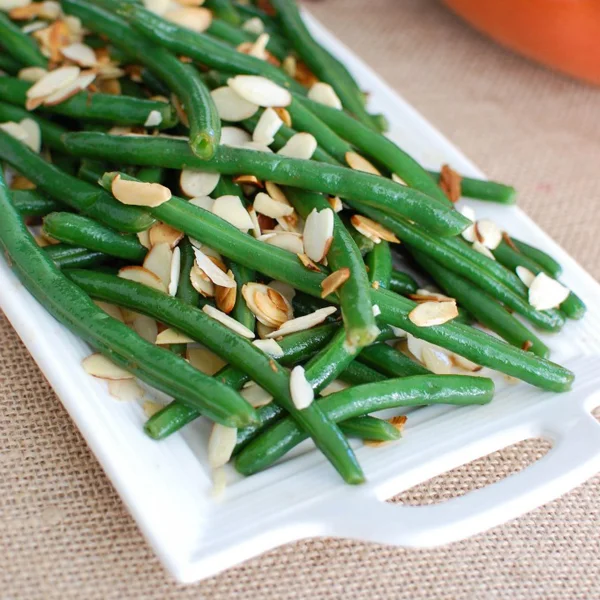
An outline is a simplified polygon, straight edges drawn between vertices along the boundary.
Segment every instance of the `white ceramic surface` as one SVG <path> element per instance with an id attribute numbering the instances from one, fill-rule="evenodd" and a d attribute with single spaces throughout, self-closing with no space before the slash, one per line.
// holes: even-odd
<path id="1" fill-rule="evenodd" d="M 369 482 L 357 488 L 345 486 L 323 458 L 305 443 L 289 458 L 270 470 L 244 480 L 229 471 L 230 482 L 222 501 L 212 499 L 210 475 L 205 458 L 207 423 L 197 422 L 160 444 L 149 440 L 141 431 L 145 418 L 140 405 L 117 401 L 108 395 L 105 384 L 86 375 L 79 365 L 90 349 L 53 320 L 23 289 L 4 262 L 0 260 L 0 304 L 56 392 L 159 557 L 177 579 L 186 583 L 207 577 L 286 542 L 314 536 L 338 536 L 406 546 L 432 546 L 455 541 L 507 521 L 566 492 L 600 470 L 600 426 L 589 412 L 600 403 L 600 286 L 519 210 L 471 201 L 479 216 L 490 216 L 512 233 L 549 251 L 565 266 L 564 281 L 578 292 L 590 307 L 587 317 L 581 322 L 569 322 L 561 334 L 543 337 L 553 352 L 553 358 L 577 372 L 574 390 L 566 394 L 545 393 L 525 384 L 503 386 L 490 406 L 465 408 L 433 407 L 412 412 L 403 441 L 380 448 L 356 447 Z M 436 168 L 445 161 L 466 175 L 481 176 L 481 172 L 353 54 L 310 18 L 309 24 L 320 41 L 345 62 L 371 96 L 371 109 L 387 114 L 391 122 L 390 136 L 427 166 Z M 438 474 L 516 442 L 541 435 L 553 441 L 553 448 L 544 458 L 523 471 L 497 483 L 439 505 L 416 507 L 387 504 L 385 499 Z"/>

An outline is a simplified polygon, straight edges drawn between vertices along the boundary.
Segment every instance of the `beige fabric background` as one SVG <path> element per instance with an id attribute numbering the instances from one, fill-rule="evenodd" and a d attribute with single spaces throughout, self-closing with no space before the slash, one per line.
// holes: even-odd
<path id="1" fill-rule="evenodd" d="M 89 450 L 5 319 L 0 316 L 0 559 L 0 599 L 49 599 L 210 598 L 221 600 L 238 597 L 272 600 L 312 598 L 397 599 L 600 598 L 600 481 L 598 477 L 557 501 L 507 525 L 447 548 L 414 551 L 339 540 L 312 540 L 288 545 L 197 585 L 186 587 L 175 585 L 152 554 Z M 310 3 L 309 9 L 491 175 L 517 184 L 522 207 L 596 276 L 600 275 L 598 164 L 600 153 L 600 92 L 544 70 L 493 45 L 452 17 L 433 0 L 328 0 Z M 548 445 L 529 442 L 479 461 L 402 495 L 402 500 L 414 503 L 440 501 L 519 469 L 544 453 Z"/>

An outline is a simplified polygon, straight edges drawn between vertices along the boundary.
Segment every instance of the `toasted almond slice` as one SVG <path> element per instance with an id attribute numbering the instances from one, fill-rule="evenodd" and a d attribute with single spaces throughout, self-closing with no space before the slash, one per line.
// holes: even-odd
<path id="1" fill-rule="evenodd" d="M 198 7 L 188 7 L 190 6 L 168 10 L 164 13 L 163 18 L 169 21 L 198 33 L 205 32 L 210 26 L 212 22 L 212 13 L 209 9 Z"/>
<path id="2" fill-rule="evenodd" d="M 172 296 L 176 296 L 179 285 L 180 278 L 181 260 L 181 252 L 179 247 L 175 247 L 172 251 L 172 255 L 171 259 L 169 280 L 168 287 L 168 294 Z M 166 244 L 170 247 L 168 243 Z"/>
<path id="3" fill-rule="evenodd" d="M 336 307 L 333 306 L 329 307 L 325 307 L 317 310 L 312 313 L 287 321 L 278 329 L 272 332 L 265 337 L 269 338 L 276 338 L 300 331 L 309 329 L 325 321 L 327 317 L 337 311 Z"/>
<path id="4" fill-rule="evenodd" d="M 135 376 L 118 366 L 101 354 L 95 353 L 83 359 L 82 366 L 87 373 L 95 377 L 108 380 L 118 380 L 131 379 Z"/>
<path id="5" fill-rule="evenodd" d="M 135 402 L 140 400 L 144 395 L 144 389 L 139 385 L 135 379 L 127 379 L 125 380 L 112 380 L 108 381 L 108 390 L 111 396 L 119 400 L 127 402 Z"/>
<path id="6" fill-rule="evenodd" d="M 170 4 L 171 4 L 170 0 L 144 0 L 144 5 L 146 9 L 152 12 L 161 16 L 165 14 L 169 8 Z"/>
<path id="7" fill-rule="evenodd" d="M 98 91 L 105 94 L 113 95 L 117 95 L 117 96 L 122 94 L 122 89 L 119 80 L 115 78 L 103 78 L 98 80 L 96 86 Z"/>
<path id="8" fill-rule="evenodd" d="M 166 293 L 167 291 L 166 287 L 160 277 L 153 272 L 141 266 L 128 266 L 120 269 L 118 275 L 119 277 L 142 284 L 162 292 Z"/>
<path id="9" fill-rule="evenodd" d="M 491 260 L 495 260 L 495 258 L 491 251 L 485 246 L 481 243 L 479 241 L 475 240 L 472 245 L 473 250 L 491 259 Z"/>
<path id="10" fill-rule="evenodd" d="M 105 302 L 97 300 L 93 300 L 94 303 L 111 317 L 120 321 L 124 323 L 124 319 L 122 311 L 119 306 Z"/>
<path id="11" fill-rule="evenodd" d="M 8 11 L 8 15 L 13 21 L 17 21 L 33 19 L 39 16 L 41 7 L 41 3 L 33 2 L 22 6 L 14 7 Z M 7 1 L 5 0 L 0 5 L 0 12 L 5 10 L 2 5 Z M 12 4 L 12 0 L 8 0 L 8 4 Z"/>
<path id="12" fill-rule="evenodd" d="M 198 248 L 194 247 L 194 251 L 196 264 L 209 278 L 215 285 L 227 288 L 235 288 L 236 286 L 235 280 L 218 267 L 213 260 L 212 260 Z"/>
<path id="13" fill-rule="evenodd" d="M 152 246 L 162 243 L 168 243 L 171 249 L 175 247 L 183 237 L 183 233 L 166 224 L 166 223 L 159 222 L 152 226 L 148 231 L 148 237 L 149 245 Z"/>
<path id="14" fill-rule="evenodd" d="M 235 305 L 237 292 L 237 284 L 235 280 L 233 272 L 230 269 L 227 273 L 228 277 L 235 283 L 233 287 L 228 287 L 217 286 L 215 290 L 215 296 L 217 307 L 226 314 L 229 314 L 233 309 Z"/>
<path id="15" fill-rule="evenodd" d="M 252 150 L 260 152 L 271 153 L 273 153 L 272 149 L 267 146 L 263 144 L 257 142 L 251 141 L 250 142 L 246 142 L 243 146 L 244 149 Z"/>
<path id="16" fill-rule="evenodd" d="M 252 341 L 253 345 L 254 345 L 273 358 L 278 359 L 284 356 L 284 351 L 281 347 L 274 339 L 259 340 L 261 339 Z"/>
<path id="17" fill-rule="evenodd" d="M 163 242 L 152 247 L 152 248 L 147 254 L 144 260 L 143 265 L 144 268 L 158 276 L 163 284 L 166 290 L 170 281 L 171 265 L 173 254 L 169 244 L 165 242 Z"/>
<path id="18" fill-rule="evenodd" d="M 528 269 L 520 265 L 518 265 L 515 270 L 517 275 L 522 282 L 529 288 L 530 288 L 532 284 L 536 277 L 534 273 Z"/>
<path id="19" fill-rule="evenodd" d="M 450 357 L 451 361 L 456 367 L 469 372 L 476 372 L 481 370 L 482 368 L 481 366 L 457 354 L 452 353 Z"/>
<path id="20" fill-rule="evenodd" d="M 210 466 L 214 469 L 221 467 L 230 460 L 237 442 L 237 429 L 225 426 L 215 422 L 212 428 L 208 443 L 208 461 Z"/>
<path id="21" fill-rule="evenodd" d="M 59 18 L 62 14 L 62 10 L 60 4 L 52 0 L 46 0 L 41 2 L 41 6 L 39 12 L 39 17 L 43 19 L 50 20 L 55 20 Z"/>
<path id="22" fill-rule="evenodd" d="M 316 82 L 311 87 L 308 93 L 308 98 L 314 101 L 339 110 L 342 110 L 342 103 L 331 85 L 323 82 Z"/>
<path id="23" fill-rule="evenodd" d="M 276 134 L 283 124 L 282 120 L 273 108 L 266 108 L 262 114 L 252 134 L 252 141 L 263 144 L 268 146 L 273 143 Z"/>
<path id="24" fill-rule="evenodd" d="M 151 110 L 149 113 L 147 118 L 144 124 L 145 127 L 155 127 L 160 125 L 162 121 L 162 117 L 161 113 L 157 110 Z"/>
<path id="25" fill-rule="evenodd" d="M 292 99 L 291 94 L 288 90 L 282 87 L 265 77 L 253 75 L 237 75 L 228 80 L 228 86 L 234 90 L 237 94 L 248 102 L 264 107 L 284 107 L 289 105 Z"/>
<path id="26" fill-rule="evenodd" d="M 230 87 L 226 86 L 215 89 L 210 92 L 218 112 L 220 118 L 225 121 L 236 122 L 250 118 L 258 111 L 259 107 L 256 103 L 253 103 L 243 98 Z"/>
<path id="27" fill-rule="evenodd" d="M 461 185 L 462 177 L 455 171 L 446 164 L 444 164 L 441 169 L 440 174 L 439 186 L 451 202 L 455 203 L 461 198 Z"/>
<path id="28" fill-rule="evenodd" d="M 222 127 L 220 144 L 235 147 L 243 147 L 248 142 L 252 141 L 252 136 L 246 131 L 240 128 L 232 126 L 225 126 L 227 127 Z"/>
<path id="29" fill-rule="evenodd" d="M 297 67 L 297 60 L 294 55 L 290 54 L 283 59 L 282 66 L 283 71 L 290 77 L 295 78 L 296 77 Z"/>
<path id="30" fill-rule="evenodd" d="M 241 29 L 250 33 L 257 35 L 259 35 L 264 32 L 264 22 L 258 17 L 252 17 L 244 22 L 241 27 Z"/>
<path id="31" fill-rule="evenodd" d="M 261 33 L 254 42 L 246 46 L 247 42 L 240 44 L 237 49 L 241 52 L 262 60 L 267 60 L 269 56 L 269 52 L 266 50 L 270 37 L 268 33 Z"/>
<path id="32" fill-rule="evenodd" d="M 214 498 L 215 502 L 220 502 L 225 493 L 227 486 L 228 479 L 227 474 L 225 467 L 220 467 L 218 468 L 213 468 L 211 473 L 212 479 L 212 487 L 210 491 L 211 496 Z"/>
<path id="33" fill-rule="evenodd" d="M 246 338 L 251 339 L 255 337 L 254 333 L 234 319 L 230 317 L 221 311 L 207 304 L 202 309 L 205 313 L 238 334 Z"/>
<path id="34" fill-rule="evenodd" d="M 425 346 L 422 351 L 422 360 L 425 367 L 435 374 L 440 375 L 452 374 L 452 361 L 446 353 L 435 350 L 432 346 Z"/>
<path id="35" fill-rule="evenodd" d="M 171 328 L 167 328 L 162 331 L 157 335 L 155 343 L 158 345 L 179 344 L 185 344 L 194 342 L 194 340 L 188 336 Z"/>
<path id="36" fill-rule="evenodd" d="M 190 198 L 189 203 L 200 208 L 207 210 L 212 212 L 212 209 L 214 205 L 214 200 L 208 196 L 197 196 L 199 197 Z"/>
<path id="37" fill-rule="evenodd" d="M 47 28 L 47 23 L 43 21 L 32 21 L 23 26 L 21 29 L 22 32 L 27 35 Z M 42 48 L 42 52 L 45 56 L 47 54 L 44 48 Z"/>
<path id="38" fill-rule="evenodd" d="M 290 392 L 293 404 L 299 410 L 305 409 L 312 404 L 314 397 L 314 392 L 306 377 L 304 368 L 298 364 L 292 370 L 290 374 Z"/>
<path id="39" fill-rule="evenodd" d="M 232 178 L 233 182 L 240 185 L 251 186 L 258 188 L 263 188 L 264 186 L 262 182 L 254 175 L 237 175 Z"/>
<path id="40" fill-rule="evenodd" d="M 268 283 L 268 287 L 278 292 L 287 300 L 291 309 L 291 304 L 296 294 L 296 290 L 291 285 L 280 281 L 274 280 Z"/>
<path id="41" fill-rule="evenodd" d="M 139 233 L 138 231 L 136 235 L 141 245 L 150 250 L 151 246 L 151 245 L 149 237 L 149 230 L 145 230 L 140 232 Z"/>
<path id="42" fill-rule="evenodd" d="M 11 182 L 10 187 L 11 190 L 31 190 L 36 189 L 36 185 L 28 179 L 21 175 L 14 175 Z"/>
<path id="43" fill-rule="evenodd" d="M 248 214 L 250 219 L 252 223 L 252 235 L 256 238 L 260 238 L 262 234 L 260 225 L 257 214 L 252 205 L 251 207 L 248 208 Z"/>
<path id="44" fill-rule="evenodd" d="M 25 7 L 31 4 L 33 0 L 1 0 L 0 5 L 0 11 L 7 13 L 15 9 Z"/>
<path id="45" fill-rule="evenodd" d="M 157 183 L 147 183 L 123 179 L 118 173 L 112 181 L 111 189 L 112 193 L 117 200 L 124 204 L 138 206 L 156 207 L 171 199 L 171 191 L 166 187 Z"/>
<path id="46" fill-rule="evenodd" d="M 251 385 L 245 385 L 243 389 L 240 391 L 240 395 L 255 408 L 258 408 L 266 405 L 272 402 L 273 398 L 268 392 L 254 382 L 247 382 Z M 257 342 L 273 341 L 275 340 L 254 340 L 253 345 Z"/>
<path id="47" fill-rule="evenodd" d="M 285 297 L 276 290 L 263 284 L 252 282 L 242 285 L 242 295 L 249 309 L 256 317 L 258 321 L 270 327 L 278 327 L 293 316 L 292 307 Z"/>
<path id="48" fill-rule="evenodd" d="M 457 306 L 455 300 L 441 302 L 437 301 L 433 302 L 424 302 L 416 306 L 409 314 L 409 319 L 416 325 L 420 327 L 429 327 L 442 324 L 451 320 L 458 316 Z"/>
<path id="49" fill-rule="evenodd" d="M 566 300 L 570 293 L 569 289 L 547 275 L 543 272 L 539 272 L 533 281 L 529 289 L 529 303 L 538 310 L 548 310 L 557 307 Z"/>
<path id="50" fill-rule="evenodd" d="M 7 121 L 9 122 L 0 123 L 0 129 L 11 136 L 19 141 L 24 141 L 28 138 L 28 133 L 26 129 L 20 124 L 12 121 Z"/>
<path id="51" fill-rule="evenodd" d="M 140 337 L 153 344 L 155 344 L 158 333 L 158 328 L 155 320 L 143 314 L 138 314 L 133 320 L 132 324 L 131 324 L 134 330 Z"/>
<path id="52" fill-rule="evenodd" d="M 180 174 L 180 186 L 183 193 L 188 197 L 209 196 L 216 187 L 220 179 L 220 174 L 190 169 L 183 169 Z"/>
<path id="53" fill-rule="evenodd" d="M 301 235 L 293 232 L 271 232 L 262 234 L 258 239 L 267 243 L 268 244 L 275 246 L 296 254 L 300 254 L 304 253 L 304 247 Z"/>
<path id="54" fill-rule="evenodd" d="M 321 294 L 321 298 L 325 298 L 332 293 L 333 293 L 338 289 L 350 278 L 351 272 L 349 268 L 345 267 L 333 272 L 321 282 L 322 293 Z"/>
<path id="55" fill-rule="evenodd" d="M 93 82 L 96 77 L 94 72 L 87 71 L 81 73 L 79 77 L 74 81 L 48 96 L 44 100 L 44 105 L 49 106 L 54 106 L 65 101 L 86 88 Z"/>
<path id="56" fill-rule="evenodd" d="M 269 217 L 276 219 L 293 214 L 294 209 L 290 204 L 284 203 L 271 197 L 271 196 L 263 192 L 259 192 L 255 197 L 253 206 L 256 211 Z"/>
<path id="57" fill-rule="evenodd" d="M 360 155 L 354 152 L 349 151 L 345 154 L 346 162 L 352 169 L 376 175 L 381 175 L 381 172 L 371 163 L 366 159 Z"/>
<path id="58" fill-rule="evenodd" d="M 318 265 L 314 262 L 305 254 L 298 254 L 297 256 L 304 266 L 308 269 L 315 272 L 320 272 L 320 269 Z"/>
<path id="59" fill-rule="evenodd" d="M 328 197 L 328 201 L 332 209 L 335 213 L 340 213 L 343 209 L 343 204 L 341 200 L 338 196 L 334 196 L 332 197 Z"/>
<path id="60" fill-rule="evenodd" d="M 293 135 L 277 153 L 277 154 L 288 157 L 293 158 L 309 160 L 313 155 L 317 147 L 317 142 L 314 136 L 309 133 L 301 132 Z"/>
<path id="61" fill-rule="evenodd" d="M 274 107 L 274 110 L 283 122 L 287 127 L 291 127 L 292 125 L 292 120 L 291 116 L 289 112 L 286 108 L 282 107 Z"/>
<path id="62" fill-rule="evenodd" d="M 40 127 L 36 121 L 29 118 L 25 118 L 20 121 L 19 125 L 26 133 L 26 138 L 22 141 L 36 153 L 40 153 L 42 140 Z"/>
<path id="63" fill-rule="evenodd" d="M 400 243 L 400 240 L 395 235 L 395 234 L 380 224 L 362 215 L 353 215 L 351 218 L 351 223 L 357 231 L 374 242 L 378 243 L 383 240 L 393 243 Z"/>
<path id="64" fill-rule="evenodd" d="M 213 297 L 215 293 L 215 286 L 204 272 L 194 264 L 194 265 L 190 271 L 190 281 L 193 287 L 204 297 Z"/>
<path id="65" fill-rule="evenodd" d="M 443 294 L 435 292 L 425 289 L 417 289 L 415 293 L 407 295 L 409 298 L 415 301 L 420 303 L 429 301 L 434 302 L 452 301 L 454 299 Z"/>
<path id="66" fill-rule="evenodd" d="M 392 173 L 391 175 L 391 179 L 396 183 L 406 186 L 407 185 L 405 181 L 399 176 L 395 173 Z"/>
<path id="67" fill-rule="evenodd" d="M 188 348 L 187 353 L 188 360 L 192 366 L 207 375 L 212 376 L 224 367 L 227 363 L 219 356 L 206 348 Z"/>
<path id="68" fill-rule="evenodd" d="M 212 209 L 213 214 L 215 214 L 242 231 L 247 231 L 253 227 L 253 223 L 249 215 L 238 196 L 230 195 L 226 195 L 220 197 L 215 200 Z"/>
<path id="69" fill-rule="evenodd" d="M 476 234 L 475 225 L 476 217 L 475 212 L 472 207 L 468 206 L 464 206 L 459 209 L 460 213 L 473 223 L 465 229 L 461 234 L 464 239 L 469 242 L 472 243 L 476 241 Z"/>
<path id="70" fill-rule="evenodd" d="M 177 0 L 177 4 L 179 4 L 183 6 L 200 6 L 204 4 L 205 0 Z"/>
<path id="71" fill-rule="evenodd" d="M 343 390 L 347 389 L 351 386 L 345 382 L 339 379 L 335 379 L 324 388 L 320 392 L 320 396 L 324 397 Z"/>
<path id="72" fill-rule="evenodd" d="M 159 403 L 152 401 L 145 401 L 142 406 L 145 415 L 148 419 L 152 417 L 162 409 L 163 405 Z"/>
<path id="73" fill-rule="evenodd" d="M 45 75 L 27 90 L 26 95 L 27 99 L 34 99 L 45 98 L 74 82 L 80 74 L 80 68 L 76 66 L 65 66 L 49 72 Z"/>
<path id="74" fill-rule="evenodd" d="M 261 339 L 267 339 L 270 333 L 271 333 L 277 329 L 277 328 L 270 327 L 264 324 L 259 321 L 257 321 L 256 325 L 256 329 L 258 337 Z"/>
<path id="75" fill-rule="evenodd" d="M 488 219 L 481 219 L 475 225 L 475 234 L 478 241 L 491 250 L 496 249 L 502 240 L 502 230 L 492 221 Z"/>
<path id="76" fill-rule="evenodd" d="M 306 219 L 304 231 L 304 245 L 307 256 L 313 261 L 320 262 L 325 258 L 330 246 L 334 229 L 334 213 L 330 208 L 319 211 L 313 209 Z"/>
<path id="77" fill-rule="evenodd" d="M 45 69 L 40 67 L 26 67 L 18 71 L 17 75 L 18 79 L 29 82 L 34 83 L 38 81 L 49 72 Z"/>
<path id="78" fill-rule="evenodd" d="M 94 67 L 97 63 L 96 55 L 93 49 L 85 44 L 77 42 L 60 49 L 63 56 L 83 67 Z"/>

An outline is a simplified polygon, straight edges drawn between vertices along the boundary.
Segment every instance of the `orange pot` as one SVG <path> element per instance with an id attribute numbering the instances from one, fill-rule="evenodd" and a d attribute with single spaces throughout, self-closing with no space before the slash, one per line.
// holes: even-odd
<path id="1" fill-rule="evenodd" d="M 600 0 L 443 0 L 449 7 L 468 22 L 500 43 L 528 57 L 575 77 L 600 85 Z"/>

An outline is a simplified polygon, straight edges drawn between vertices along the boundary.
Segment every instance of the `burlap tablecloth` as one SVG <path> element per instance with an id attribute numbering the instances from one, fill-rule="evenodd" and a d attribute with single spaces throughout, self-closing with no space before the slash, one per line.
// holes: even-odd
<path id="1" fill-rule="evenodd" d="M 189 588 L 174 584 L 155 558 L 64 410 L 6 320 L 0 317 L 0 599 L 209 598 L 219 600 L 240 597 L 274 600 L 309 598 L 389 599 L 394 598 L 600 598 L 600 477 L 547 506 L 502 527 L 446 548 L 414 551 L 339 540 L 316 540 L 291 544 Z M 432 0 L 329 0 L 311 3 L 308 8 L 492 176 L 515 183 L 520 191 L 520 205 L 597 278 L 600 274 L 600 213 L 593 202 L 598 200 L 598 158 L 600 154 L 600 92 L 544 70 L 496 46 L 474 33 Z M 401 499 L 412 503 L 434 502 L 459 494 L 522 468 L 546 452 L 546 443 L 527 442 L 457 470 L 404 494 Z"/>

